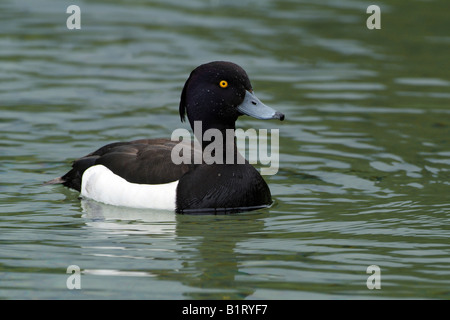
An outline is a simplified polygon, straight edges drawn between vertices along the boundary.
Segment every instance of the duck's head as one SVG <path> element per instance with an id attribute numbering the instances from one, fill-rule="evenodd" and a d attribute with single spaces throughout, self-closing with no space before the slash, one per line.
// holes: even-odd
<path id="1" fill-rule="evenodd" d="M 231 62 L 217 61 L 201 65 L 192 71 L 183 89 L 179 109 L 181 120 L 185 121 L 186 114 L 193 129 L 194 127 L 194 121 L 202 121 L 202 129 L 204 131 L 210 128 L 215 128 L 220 130 L 231 129 L 235 129 L 235 123 L 238 117 L 242 115 L 247 115 L 259 119 L 275 119 L 284 120 L 284 114 L 278 112 L 262 103 L 253 92 L 251 84 L 247 74 L 241 67 Z"/>

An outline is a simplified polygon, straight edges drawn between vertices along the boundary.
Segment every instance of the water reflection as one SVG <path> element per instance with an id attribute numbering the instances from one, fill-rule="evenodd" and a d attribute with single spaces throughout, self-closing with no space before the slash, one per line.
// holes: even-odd
<path id="1" fill-rule="evenodd" d="M 239 277 L 246 274 L 241 269 L 244 258 L 238 249 L 240 243 L 250 241 L 265 229 L 264 213 L 252 213 L 215 217 L 211 216 L 207 219 L 199 219 L 195 221 L 186 216 L 177 216 L 177 238 L 181 239 L 195 237 L 197 240 L 194 252 L 185 263 L 181 272 L 185 273 L 182 282 L 192 288 L 202 288 L 207 290 L 200 292 L 193 290 L 187 290 L 185 294 L 187 298 L 232 299 L 242 299 L 251 295 L 256 291 L 254 287 L 243 282 L 239 281 Z"/>
<path id="2" fill-rule="evenodd" d="M 186 290 L 183 294 L 186 298 L 195 299 L 207 298 L 212 299 L 242 299 L 253 294 L 255 290 L 244 283 L 237 281 L 237 277 L 244 275 L 240 268 L 242 257 L 238 250 L 238 244 L 242 242 L 249 242 L 265 229 L 264 216 L 264 211 L 244 213 L 233 215 L 205 215 L 199 216 L 177 215 L 169 211 L 147 210 L 120 208 L 102 204 L 91 200 L 81 200 L 86 225 L 93 234 L 109 234 L 113 242 L 108 245 L 89 246 L 85 248 L 91 255 L 111 258 L 111 270 L 101 266 L 83 270 L 84 274 L 94 276 L 155 277 L 162 280 L 175 280 L 180 281 L 186 286 Z M 164 271 L 151 269 L 138 271 L 134 270 L 118 269 L 114 259 L 118 257 L 132 259 L 146 259 L 150 263 L 163 251 L 174 253 L 170 246 L 159 248 L 159 252 L 152 251 L 152 242 L 162 238 L 171 239 L 175 245 L 183 247 L 183 243 L 189 243 L 189 247 L 178 251 L 179 268 L 169 271 Z M 123 239 L 136 235 L 147 236 L 148 249 L 134 250 Z"/>
<path id="3" fill-rule="evenodd" d="M 174 236 L 175 232 L 175 215 L 173 212 L 161 210 L 144 210 L 129 208 L 118 207 L 107 205 L 91 200 L 85 199 L 81 199 L 81 206 L 84 213 L 83 217 L 87 218 L 87 226 L 106 231 L 112 234 L 142 234 L 157 235 Z"/>

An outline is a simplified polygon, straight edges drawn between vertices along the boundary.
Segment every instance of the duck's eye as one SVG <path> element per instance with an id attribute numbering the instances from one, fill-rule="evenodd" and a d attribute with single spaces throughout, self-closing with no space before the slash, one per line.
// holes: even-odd
<path id="1" fill-rule="evenodd" d="M 228 87 L 228 82 L 224 80 L 221 80 L 219 84 L 221 88 L 225 88 Z"/>

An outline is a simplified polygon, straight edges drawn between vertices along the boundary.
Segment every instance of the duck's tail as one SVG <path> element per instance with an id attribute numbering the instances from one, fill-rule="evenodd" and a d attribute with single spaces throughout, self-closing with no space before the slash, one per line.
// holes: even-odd
<path id="1" fill-rule="evenodd" d="M 64 178 L 63 180 L 63 177 L 60 177 L 53 179 L 49 181 L 45 182 L 42 184 L 43 186 L 57 184 L 64 184 L 66 182 Z"/>

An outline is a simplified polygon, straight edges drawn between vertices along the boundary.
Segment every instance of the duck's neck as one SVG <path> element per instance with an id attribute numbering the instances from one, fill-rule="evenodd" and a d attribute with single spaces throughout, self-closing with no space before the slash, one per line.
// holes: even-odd
<path id="1" fill-rule="evenodd" d="M 194 134 L 196 138 L 200 143 L 203 154 L 203 158 L 206 163 L 231 164 L 241 164 L 245 162 L 245 159 L 241 156 L 236 147 L 235 126 L 216 125 L 209 127 L 202 126 L 201 122 L 194 122 Z"/>

